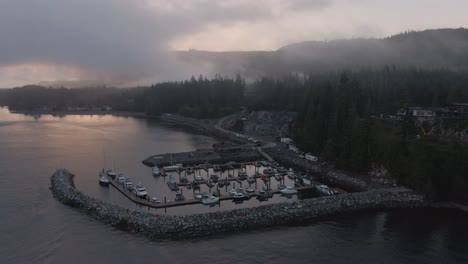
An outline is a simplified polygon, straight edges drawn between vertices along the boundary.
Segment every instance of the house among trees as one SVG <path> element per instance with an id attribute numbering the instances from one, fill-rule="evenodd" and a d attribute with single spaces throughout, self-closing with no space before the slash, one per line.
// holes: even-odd
<path id="1" fill-rule="evenodd" d="M 468 116 L 468 104 L 452 104 L 453 106 L 447 108 L 437 107 L 411 107 L 400 109 L 396 115 L 401 118 L 406 117 L 411 117 L 420 120 L 426 120 L 438 118 L 463 118 Z"/>
<path id="2" fill-rule="evenodd" d="M 450 112 L 456 117 L 462 117 L 460 118 L 468 117 L 468 103 L 451 103 L 449 107 Z"/>

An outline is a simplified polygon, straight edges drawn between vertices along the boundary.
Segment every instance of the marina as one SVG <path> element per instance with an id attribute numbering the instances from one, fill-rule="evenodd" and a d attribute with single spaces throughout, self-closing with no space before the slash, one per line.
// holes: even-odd
<path id="1" fill-rule="evenodd" d="M 151 201 L 151 199 L 145 199 L 141 198 L 136 195 L 131 191 L 124 187 L 124 185 L 119 183 L 115 180 L 109 179 L 110 184 L 121 193 L 130 200 L 135 203 L 144 206 L 151 208 L 166 208 L 180 206 L 198 204 L 203 204 L 203 201 L 200 199 L 188 199 L 180 201 L 170 201 L 166 199 L 158 200 L 162 203 L 156 203 Z M 242 198 L 247 199 L 262 197 L 265 197 L 265 194 L 263 194 L 259 191 L 245 194 L 246 197 Z M 314 190 L 316 185 L 311 185 L 309 186 L 301 186 L 293 188 L 298 192 L 310 190 Z M 233 200 L 233 196 L 228 194 L 219 196 L 219 201 Z M 277 190 L 269 190 L 268 193 L 272 195 L 280 195 L 282 194 L 281 190 L 275 189 Z M 219 189 L 216 190 L 219 191 Z"/>
<path id="2" fill-rule="evenodd" d="M 297 195 L 299 199 L 304 198 L 333 195 L 347 193 L 343 190 L 338 188 L 330 188 L 328 192 L 320 192 L 324 185 L 310 179 L 310 177 L 302 176 L 297 172 L 283 168 L 273 161 L 261 160 L 242 162 L 231 161 L 219 164 L 212 164 L 204 161 L 200 164 L 191 163 L 190 166 L 184 166 L 182 162 L 188 162 L 180 156 L 193 157 L 192 152 L 167 154 L 162 160 L 178 157 L 177 165 L 168 165 L 164 162 L 151 168 L 154 179 L 163 178 L 169 189 L 176 196 L 153 197 L 149 194 L 144 198 L 137 196 L 131 187 L 127 189 L 126 184 L 131 179 L 121 180 L 118 176 L 115 180 L 109 177 L 110 184 L 133 203 L 155 209 L 175 207 L 188 205 L 201 204 L 212 206 L 220 205 L 221 201 L 231 200 L 236 204 L 256 197 L 260 202 L 266 201 L 276 195 L 283 196 L 287 199 Z M 154 171 L 160 172 L 155 175 Z"/>

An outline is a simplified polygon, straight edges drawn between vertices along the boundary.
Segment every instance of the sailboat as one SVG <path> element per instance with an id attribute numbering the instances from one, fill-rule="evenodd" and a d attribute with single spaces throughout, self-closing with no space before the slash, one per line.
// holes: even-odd
<path id="1" fill-rule="evenodd" d="M 104 168 L 99 174 L 99 184 L 102 186 L 108 187 L 110 183 L 104 171 Z"/>

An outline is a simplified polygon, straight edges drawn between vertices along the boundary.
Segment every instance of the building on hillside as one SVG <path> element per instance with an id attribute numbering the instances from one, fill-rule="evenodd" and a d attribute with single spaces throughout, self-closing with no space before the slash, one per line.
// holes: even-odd
<path id="1" fill-rule="evenodd" d="M 453 116 L 459 118 L 463 118 L 468 117 L 468 103 L 453 103 L 449 105 L 449 109 Z"/>
<path id="2" fill-rule="evenodd" d="M 434 107 L 407 107 L 409 108 L 404 108 L 399 110 L 397 114 L 398 117 L 402 118 L 406 116 L 409 117 L 422 120 L 438 118 L 449 118 L 453 116 L 448 108 Z"/>

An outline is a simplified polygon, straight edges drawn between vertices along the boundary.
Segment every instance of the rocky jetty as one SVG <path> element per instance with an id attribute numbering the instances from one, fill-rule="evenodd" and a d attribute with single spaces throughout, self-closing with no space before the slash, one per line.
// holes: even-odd
<path id="1" fill-rule="evenodd" d="M 423 207 L 427 206 L 424 197 L 408 189 L 403 188 L 383 189 L 304 200 L 296 202 L 289 202 L 211 213 L 196 214 L 185 216 L 175 216 L 161 215 L 131 210 L 90 197 L 76 189 L 73 182 L 74 174 L 64 169 L 59 169 L 51 176 L 51 190 L 55 198 L 65 204 L 77 208 L 83 213 L 112 226 L 145 236 L 151 239 L 179 239 L 203 236 L 226 232 L 245 230 L 275 225 L 281 225 L 302 222 L 320 217 L 363 210 L 377 210 L 395 208 L 404 208 Z"/>

